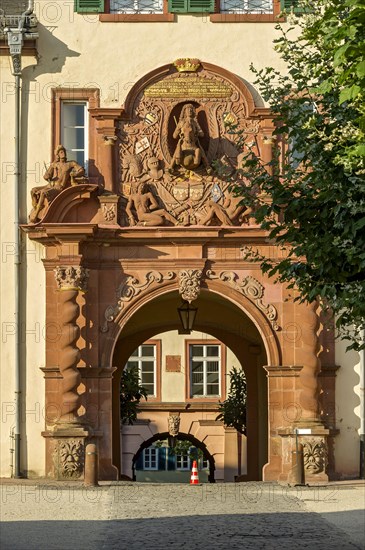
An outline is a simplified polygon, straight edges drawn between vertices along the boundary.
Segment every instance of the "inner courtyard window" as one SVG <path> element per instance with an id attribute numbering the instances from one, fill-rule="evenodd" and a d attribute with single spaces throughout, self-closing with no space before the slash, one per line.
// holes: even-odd
<path id="1" fill-rule="evenodd" d="M 155 344 L 143 344 L 136 349 L 132 354 L 129 360 L 128 360 L 126 368 L 137 368 L 139 373 L 140 382 L 150 396 L 156 396 L 156 374 L 157 352 Z"/>
<path id="2" fill-rule="evenodd" d="M 219 397 L 221 393 L 220 375 L 221 371 L 221 345 L 190 344 L 189 348 L 191 391 L 191 397 L 211 397 L 215 396 Z"/>

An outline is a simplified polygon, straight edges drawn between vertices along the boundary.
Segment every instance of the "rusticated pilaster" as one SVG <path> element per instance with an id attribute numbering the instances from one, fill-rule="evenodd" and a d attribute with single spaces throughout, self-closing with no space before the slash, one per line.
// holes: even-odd
<path id="1" fill-rule="evenodd" d="M 299 315 L 301 332 L 301 349 L 298 350 L 297 363 L 303 366 L 300 375 L 302 390 L 300 394 L 301 422 L 319 422 L 318 387 L 318 382 L 317 375 L 319 371 L 320 363 L 318 357 L 318 351 L 319 347 L 317 334 L 319 326 L 319 320 L 316 312 L 318 304 L 315 302 L 298 307 L 300 311 Z"/>
<path id="2" fill-rule="evenodd" d="M 77 389 L 81 381 L 81 377 L 77 367 L 80 357 L 80 352 L 76 344 L 80 335 L 80 329 L 77 322 L 80 313 L 80 309 L 77 300 L 78 295 L 80 291 L 85 291 L 88 278 L 88 271 L 80 266 L 71 266 L 67 267 L 57 267 L 55 270 L 55 276 L 60 294 L 59 298 L 60 308 L 61 331 L 60 346 L 60 355 L 59 368 L 63 378 L 62 385 L 62 404 L 61 415 L 59 422 L 63 424 L 68 424 L 78 422 L 79 395 Z"/>

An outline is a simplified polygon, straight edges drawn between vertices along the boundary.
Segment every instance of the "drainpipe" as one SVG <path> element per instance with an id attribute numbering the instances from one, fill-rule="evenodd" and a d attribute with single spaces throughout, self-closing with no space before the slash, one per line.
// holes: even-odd
<path id="1" fill-rule="evenodd" d="M 22 71 L 21 66 L 21 56 L 25 30 L 25 21 L 27 16 L 33 14 L 34 4 L 34 0 L 29 0 L 27 9 L 22 13 L 17 29 L 13 28 L 9 28 L 3 29 L 7 34 L 9 48 L 12 61 L 12 73 L 15 78 L 15 157 L 14 180 L 15 185 L 14 212 L 14 243 L 15 247 L 14 264 L 15 269 L 14 280 L 14 320 L 16 329 L 15 332 L 15 374 L 14 378 L 15 392 L 14 452 L 14 464 L 13 477 L 18 478 L 22 477 L 20 466 L 21 452 L 21 378 L 20 337 L 20 317 L 21 251 L 20 246 L 21 242 L 19 224 L 20 220 L 19 203 L 20 181 L 20 96 Z"/>
<path id="2" fill-rule="evenodd" d="M 360 350 L 360 460 L 359 475 L 360 479 L 365 479 L 365 349 Z M 363 345 L 365 342 L 365 329 L 362 333 L 362 339 Z"/>

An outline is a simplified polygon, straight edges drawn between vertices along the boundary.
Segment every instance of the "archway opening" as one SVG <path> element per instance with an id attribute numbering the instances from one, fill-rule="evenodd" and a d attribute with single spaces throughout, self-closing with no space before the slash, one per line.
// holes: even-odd
<path id="1" fill-rule="evenodd" d="M 168 432 L 156 434 L 149 439 L 142 443 L 132 461 L 133 480 L 138 481 L 150 481 L 185 482 L 189 480 L 192 462 L 195 459 L 198 463 L 198 468 L 200 472 L 200 480 L 214 483 L 215 460 L 208 450 L 205 444 L 190 434 L 180 433 L 176 436 L 177 444 L 173 449 L 164 443 L 169 441 L 169 436 Z M 179 448 L 179 442 L 188 443 L 188 452 Z M 154 456 L 150 452 L 146 452 L 156 448 Z M 149 477 L 145 474 L 148 470 Z"/>
<path id="2" fill-rule="evenodd" d="M 146 442 L 157 434 L 165 433 L 168 414 L 179 413 L 183 422 L 187 411 L 198 413 L 201 417 L 193 421 L 199 423 L 199 429 L 211 427 L 213 432 L 217 429 L 216 419 L 218 402 L 224 400 L 227 392 L 214 396 L 214 400 L 200 399 L 191 394 L 191 371 L 189 346 L 202 344 L 206 340 L 213 345 L 221 345 L 231 351 L 246 374 L 248 391 L 247 406 L 247 469 L 242 479 L 253 480 L 262 479 L 262 469 L 267 461 L 267 394 L 266 373 L 262 367 L 268 363 L 265 343 L 260 332 L 243 308 L 215 292 L 203 291 L 195 303 L 198 309 L 194 334 L 186 336 L 183 344 L 177 344 L 179 324 L 177 308 L 181 300 L 177 292 L 170 292 L 152 299 L 134 312 L 124 326 L 115 347 L 113 358 L 113 366 L 117 367 L 113 383 L 113 464 L 126 475 L 132 476 L 131 468 L 129 474 L 125 472 L 125 458 L 128 454 L 131 466 L 139 447 L 145 448 Z M 145 425 L 145 433 L 128 433 L 129 427 L 123 427 L 122 437 L 120 427 L 119 394 L 120 374 L 136 349 L 144 345 L 148 345 L 155 340 L 161 340 L 163 349 L 159 349 L 160 358 L 158 370 L 160 378 L 160 386 L 153 397 L 143 404 L 143 411 L 138 426 Z M 235 435 L 221 425 L 220 443 L 221 463 L 218 481 L 233 481 L 236 467 L 228 457 L 235 445 Z M 122 443 L 129 437 L 135 437 L 135 450 L 131 447 L 125 454 Z M 211 437 L 210 444 L 213 448 L 213 433 L 203 433 L 203 437 Z M 193 433 L 192 428 L 184 429 L 184 433 Z M 195 433 L 194 437 L 199 441 L 205 441 Z M 188 340 L 201 340 L 194 343 Z M 224 384 L 228 381 L 225 375 Z M 170 345 L 165 344 L 169 339 Z"/>

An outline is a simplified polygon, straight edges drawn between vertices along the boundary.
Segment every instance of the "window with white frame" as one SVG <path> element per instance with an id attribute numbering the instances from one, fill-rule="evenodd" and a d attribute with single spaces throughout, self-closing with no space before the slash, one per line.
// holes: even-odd
<path id="1" fill-rule="evenodd" d="M 273 0 L 220 0 L 220 13 L 247 14 L 268 14 L 273 13 Z"/>
<path id="2" fill-rule="evenodd" d="M 84 101 L 77 102 L 67 101 L 62 101 L 61 106 L 61 142 L 66 149 L 68 160 L 74 160 L 79 164 L 84 167 L 87 173 L 88 153 L 88 104 Z"/>
<path id="3" fill-rule="evenodd" d="M 190 459 L 188 455 L 189 454 L 176 454 L 176 469 L 179 470 L 190 470 L 191 468 Z"/>
<path id="4" fill-rule="evenodd" d="M 154 14 L 163 13 L 163 0 L 110 0 L 110 13 L 121 14 Z"/>
<path id="5" fill-rule="evenodd" d="M 191 397 L 217 397 L 221 395 L 221 346 L 210 344 L 189 344 L 190 378 L 191 383 L 190 394 Z"/>
<path id="6" fill-rule="evenodd" d="M 143 450 L 143 469 L 148 470 L 158 470 L 158 448 L 154 447 L 149 447 Z"/>
<path id="7" fill-rule="evenodd" d="M 156 396 L 156 375 L 157 353 L 157 346 L 154 344 L 143 344 L 136 349 L 132 354 L 126 365 L 126 369 L 134 368 L 138 369 L 140 382 L 150 396 Z"/>

